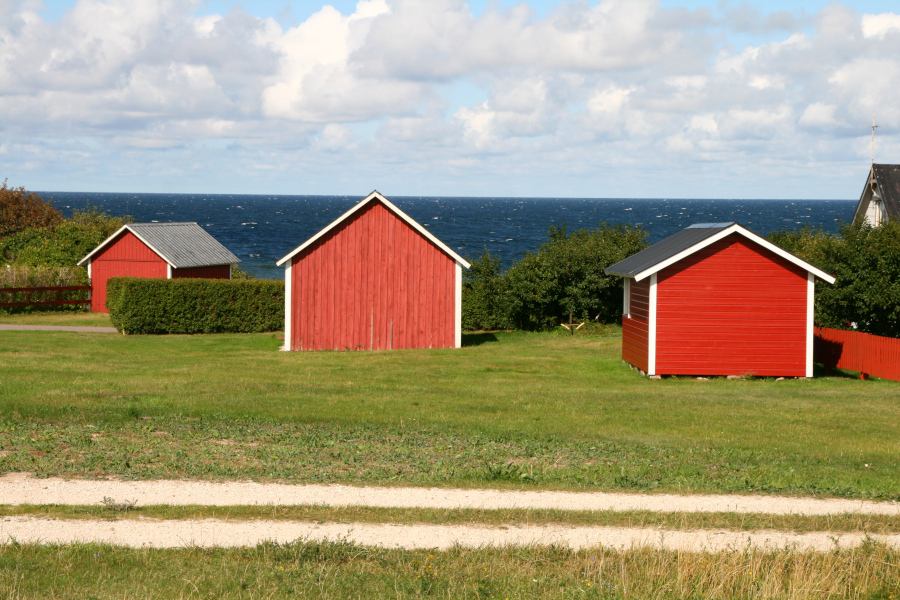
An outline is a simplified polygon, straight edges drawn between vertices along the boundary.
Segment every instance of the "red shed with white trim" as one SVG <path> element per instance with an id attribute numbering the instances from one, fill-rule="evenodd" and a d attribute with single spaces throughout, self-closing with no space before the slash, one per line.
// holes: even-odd
<path id="1" fill-rule="evenodd" d="M 650 375 L 739 375 L 811 377 L 813 373 L 813 319 L 815 278 L 834 284 L 835 278 L 735 223 L 712 223 L 694 225 L 606 269 L 607 274 L 624 276 L 623 331 L 622 359 Z"/>
<path id="2" fill-rule="evenodd" d="M 77 264 L 87 266 L 91 287 L 91 310 L 97 312 L 107 312 L 106 303 L 106 281 L 112 277 L 172 278 L 198 278 L 231 279 L 231 265 L 242 262 L 196 223 L 131 223 L 123 226 Z"/>
<path id="3" fill-rule="evenodd" d="M 467 262 L 375 190 L 339 218 L 276 263 L 285 267 L 285 350 L 363 350 L 460 347 L 461 343 L 461 307 L 462 269 L 471 266 Z"/>

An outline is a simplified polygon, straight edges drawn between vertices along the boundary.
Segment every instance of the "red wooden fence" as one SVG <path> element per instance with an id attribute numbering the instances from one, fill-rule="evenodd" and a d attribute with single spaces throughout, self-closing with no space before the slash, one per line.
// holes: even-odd
<path id="1" fill-rule="evenodd" d="M 858 371 L 861 379 L 865 379 L 870 375 L 900 382 L 900 339 L 878 336 L 856 331 L 837 330 L 829 328 L 815 327 L 814 361 L 823 364 L 827 371 L 836 368 Z"/>
<path id="2" fill-rule="evenodd" d="M 0 288 L 0 294 L 9 294 L 10 299 L 13 299 L 13 293 L 25 293 L 24 301 L 14 302 L 0 302 L 0 307 L 60 305 L 69 304 L 88 304 L 91 302 L 90 297 L 91 286 L 64 286 L 60 287 L 34 287 L 12 288 Z M 56 292 L 56 300 L 47 301 L 41 300 L 32 300 L 30 295 L 34 292 Z M 88 290 L 87 299 L 63 299 L 63 292 L 70 291 L 79 291 L 82 290 Z"/>

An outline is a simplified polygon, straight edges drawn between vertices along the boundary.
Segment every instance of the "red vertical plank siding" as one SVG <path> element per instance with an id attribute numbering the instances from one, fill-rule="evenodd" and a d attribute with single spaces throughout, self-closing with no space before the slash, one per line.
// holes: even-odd
<path id="1" fill-rule="evenodd" d="M 217 265 L 214 266 L 182 268 L 178 269 L 172 268 L 172 279 L 183 278 L 196 278 L 219 279 L 230 279 L 231 265 Z"/>
<path id="2" fill-rule="evenodd" d="M 329 232 L 292 260 L 292 323 L 291 348 L 297 350 L 346 350 L 405 348 L 453 347 L 455 343 L 455 261 L 378 202 L 372 202 Z"/>
<path id="3" fill-rule="evenodd" d="M 631 281 L 630 288 L 630 303 L 629 310 L 630 316 L 623 317 L 623 342 L 622 359 L 647 373 L 648 369 L 649 304 L 649 277 L 639 282 Z"/>
<path id="4" fill-rule="evenodd" d="M 116 277 L 125 277 L 167 278 L 167 263 L 129 231 L 125 231 L 98 254 L 91 259 L 91 277 L 92 295 L 91 310 L 97 312 L 108 312 L 106 305 L 106 285 L 109 278 Z"/>
<path id="5" fill-rule="evenodd" d="M 830 328 L 815 327 L 815 344 L 814 361 L 823 364 L 827 369 L 836 368 L 851 370 L 881 378 L 900 381 L 900 339 L 874 335 L 858 331 L 838 330 Z"/>
<path id="6" fill-rule="evenodd" d="M 733 234 L 664 269 L 658 274 L 657 301 L 656 374 L 737 375 L 750 373 L 761 376 L 806 376 L 807 271 L 737 234 Z"/>

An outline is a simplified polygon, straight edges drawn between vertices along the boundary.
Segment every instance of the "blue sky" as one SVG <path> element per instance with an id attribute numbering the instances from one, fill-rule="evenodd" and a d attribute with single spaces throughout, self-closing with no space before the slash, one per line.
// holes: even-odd
<path id="1" fill-rule="evenodd" d="M 419 0 L 308 1 L 10 0 L 0 3 L 0 172 L 12 184 L 39 190 L 311 194 L 362 194 L 376 188 L 390 195 L 463 195 L 625 197 L 853 198 L 858 195 L 870 161 L 869 128 L 874 110 L 879 123 L 875 160 L 900 163 L 900 108 L 895 99 L 900 80 L 900 8 L 884 0 L 851 3 L 791 0 L 779 2 L 705 2 L 694 0 L 594 0 L 590 2 Z"/>

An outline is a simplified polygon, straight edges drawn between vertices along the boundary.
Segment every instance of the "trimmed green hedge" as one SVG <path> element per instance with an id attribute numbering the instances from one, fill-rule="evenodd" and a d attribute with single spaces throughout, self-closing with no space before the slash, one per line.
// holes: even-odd
<path id="1" fill-rule="evenodd" d="M 155 279 L 116 277 L 107 281 L 107 305 L 113 325 L 120 331 L 130 334 L 249 333 L 281 330 L 284 325 L 284 285 L 282 281 L 262 280 L 190 279 Z"/>

